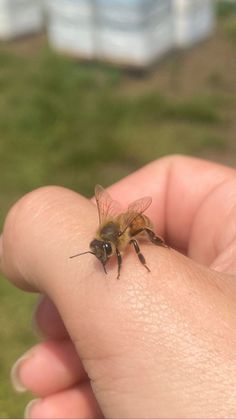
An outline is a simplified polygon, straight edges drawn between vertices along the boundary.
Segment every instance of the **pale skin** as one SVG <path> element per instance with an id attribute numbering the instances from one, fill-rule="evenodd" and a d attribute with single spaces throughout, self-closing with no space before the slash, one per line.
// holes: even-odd
<path id="1" fill-rule="evenodd" d="M 109 263 L 107 276 L 92 254 L 71 261 L 69 255 L 87 249 L 97 227 L 97 212 L 94 204 L 74 192 L 58 187 L 41 188 L 23 197 L 10 211 L 5 222 L 1 247 L 1 269 L 7 278 L 23 290 L 40 292 L 45 295 L 37 307 L 34 318 L 37 328 L 44 337 L 43 341 L 30 350 L 13 370 L 13 381 L 19 390 L 25 388 L 32 391 L 38 399 L 26 410 L 28 418 L 163 418 L 236 418 L 236 170 L 212 163 L 180 156 L 173 156 L 156 161 L 109 188 L 110 195 L 125 204 L 145 195 L 152 195 L 153 203 L 146 213 L 154 223 L 157 234 L 162 235 L 174 250 L 147 244 L 141 246 L 151 273 L 147 273 L 131 248 L 124 258 L 120 280 L 116 281 L 117 269 L 116 263 Z"/>

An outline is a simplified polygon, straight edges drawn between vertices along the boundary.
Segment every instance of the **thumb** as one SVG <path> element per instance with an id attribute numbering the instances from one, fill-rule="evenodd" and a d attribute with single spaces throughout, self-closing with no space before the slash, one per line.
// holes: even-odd
<path id="1" fill-rule="evenodd" d="M 142 249 L 152 273 L 147 273 L 133 252 L 127 251 L 122 268 L 120 281 L 116 281 L 117 265 L 110 262 L 107 277 L 98 262 L 91 254 L 77 259 L 69 259 L 70 255 L 86 251 L 97 227 L 96 207 L 89 201 L 71 191 L 56 187 L 47 187 L 35 191 L 22 198 L 11 210 L 4 225 L 1 266 L 5 275 L 21 288 L 39 290 L 48 295 L 57 307 L 91 381 L 94 392 L 105 417 L 141 418 L 146 417 L 224 417 L 236 412 L 235 401 L 236 367 L 232 360 L 235 356 L 235 335 L 236 317 L 234 296 L 227 276 L 204 268 L 171 249 L 144 244 Z"/>

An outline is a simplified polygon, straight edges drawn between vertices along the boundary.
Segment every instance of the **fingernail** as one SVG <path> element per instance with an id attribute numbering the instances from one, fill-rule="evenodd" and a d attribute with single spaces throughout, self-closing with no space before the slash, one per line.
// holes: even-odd
<path id="1" fill-rule="evenodd" d="M 16 361 L 11 370 L 10 376 L 11 374 L 11 380 L 13 387 L 16 392 L 22 393 L 26 391 L 27 391 L 27 389 L 22 383 L 20 377 L 20 370 L 24 362 L 29 359 L 31 355 L 29 354 L 25 354 Z"/>
<path id="2" fill-rule="evenodd" d="M 32 411 L 34 406 L 38 403 L 40 399 L 34 399 L 30 401 L 27 405 L 24 412 L 24 419 L 32 419 Z"/>

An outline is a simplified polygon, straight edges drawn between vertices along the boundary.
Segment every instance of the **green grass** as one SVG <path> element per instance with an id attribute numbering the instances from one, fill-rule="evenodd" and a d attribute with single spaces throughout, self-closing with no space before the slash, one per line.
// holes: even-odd
<path id="1" fill-rule="evenodd" d="M 58 184 L 78 190 L 86 195 L 92 195 L 95 180 L 105 186 L 117 180 L 155 158 L 171 153 L 185 153 L 200 156 L 212 152 L 219 156 L 227 151 L 227 143 L 234 140 L 234 128 L 236 101 L 232 80 L 236 81 L 236 74 L 218 69 L 213 56 L 206 59 L 214 62 L 209 69 L 209 61 L 201 62 L 199 67 L 205 74 L 201 82 L 197 84 L 199 69 L 186 76 L 187 68 L 185 61 L 191 51 L 176 59 L 172 56 L 158 67 L 156 79 L 151 77 L 136 79 L 120 71 L 100 65 L 85 65 L 54 54 L 43 41 L 35 49 L 26 47 L 24 42 L 0 44 L 0 159 L 1 163 L 0 190 L 0 223 L 2 223 L 10 205 L 23 194 L 37 187 L 47 184 Z M 2 278 L 0 282 L 0 320 L 1 340 L 0 363 L 0 418 L 20 418 L 26 401 L 30 396 L 15 395 L 9 383 L 10 364 L 34 342 L 30 324 L 30 314 L 36 298 L 16 290 Z M 236 59 L 235 49 L 227 36 L 227 25 L 235 23 L 235 18 L 225 17 L 222 27 L 224 39 Z M 158 72 L 171 81 L 163 88 Z"/>
<path id="2" fill-rule="evenodd" d="M 230 18 L 232 19 L 228 19 L 226 23 L 225 21 L 224 27 L 225 33 L 228 39 L 232 42 L 235 47 L 236 43 L 236 22 L 234 18 Z"/>
<path id="3" fill-rule="evenodd" d="M 5 49 L 0 52 L 0 82 L 2 89 L 0 99 L 0 134 L 1 138 L 0 149 L 2 176 L 0 180 L 1 193 L 8 198 L 10 194 L 13 198 L 31 189 L 46 183 L 58 183 L 80 189 L 84 193 L 92 193 L 92 182 L 95 172 L 100 183 L 106 183 L 106 175 L 103 170 L 106 165 L 117 164 L 121 167 L 121 176 L 138 167 L 153 157 L 151 149 L 145 161 L 128 151 L 133 142 L 143 141 L 138 133 L 143 132 L 148 149 L 148 138 L 156 137 L 157 150 L 163 140 L 160 135 L 163 124 L 177 126 L 183 123 L 192 124 L 192 130 L 195 140 L 185 145 L 185 152 L 193 153 L 201 147 L 202 142 L 198 143 L 196 139 L 195 130 L 208 137 L 208 126 L 219 123 L 221 106 L 214 94 L 207 95 L 203 92 L 188 98 L 167 99 L 164 94 L 156 91 L 134 96 L 119 92 L 123 76 L 117 71 L 100 67 L 81 65 L 55 55 L 45 45 L 36 57 L 30 58 Z M 176 139 L 165 136 L 166 149 L 177 153 L 183 149 Z M 156 158 L 162 154 L 157 152 Z M 210 146 L 215 146 L 214 141 Z"/>
<path id="4" fill-rule="evenodd" d="M 217 12 L 218 16 L 222 19 L 224 28 L 225 35 L 235 46 L 236 42 L 236 22 L 235 18 L 236 10 L 236 5 L 235 1 L 227 1 L 223 0 L 225 1 L 218 1 L 217 6 Z"/>
<path id="5" fill-rule="evenodd" d="M 218 0 L 217 3 L 217 15 L 221 18 L 227 18 L 236 12 L 236 6 L 235 2 L 226 0 Z"/>

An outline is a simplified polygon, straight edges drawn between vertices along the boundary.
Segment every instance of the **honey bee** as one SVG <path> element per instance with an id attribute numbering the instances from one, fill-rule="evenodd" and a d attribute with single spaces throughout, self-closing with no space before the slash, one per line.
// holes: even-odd
<path id="1" fill-rule="evenodd" d="M 89 253 L 95 255 L 102 265 L 105 273 L 107 274 L 106 267 L 107 262 L 113 255 L 117 255 L 118 269 L 117 279 L 119 280 L 122 262 L 122 255 L 129 244 L 133 246 L 139 260 L 149 273 L 150 270 L 143 255 L 140 250 L 139 244 L 137 238 L 145 235 L 153 244 L 161 246 L 168 247 L 162 238 L 156 235 L 153 230 L 153 225 L 151 221 L 144 213 L 151 204 L 152 200 L 151 197 L 145 197 L 137 200 L 130 204 L 126 212 L 122 212 L 121 208 L 118 202 L 113 200 L 105 189 L 99 185 L 95 185 L 95 196 L 98 210 L 99 220 L 99 227 L 95 237 L 90 244 L 90 250 L 88 251 L 70 256 L 71 259 Z"/>

